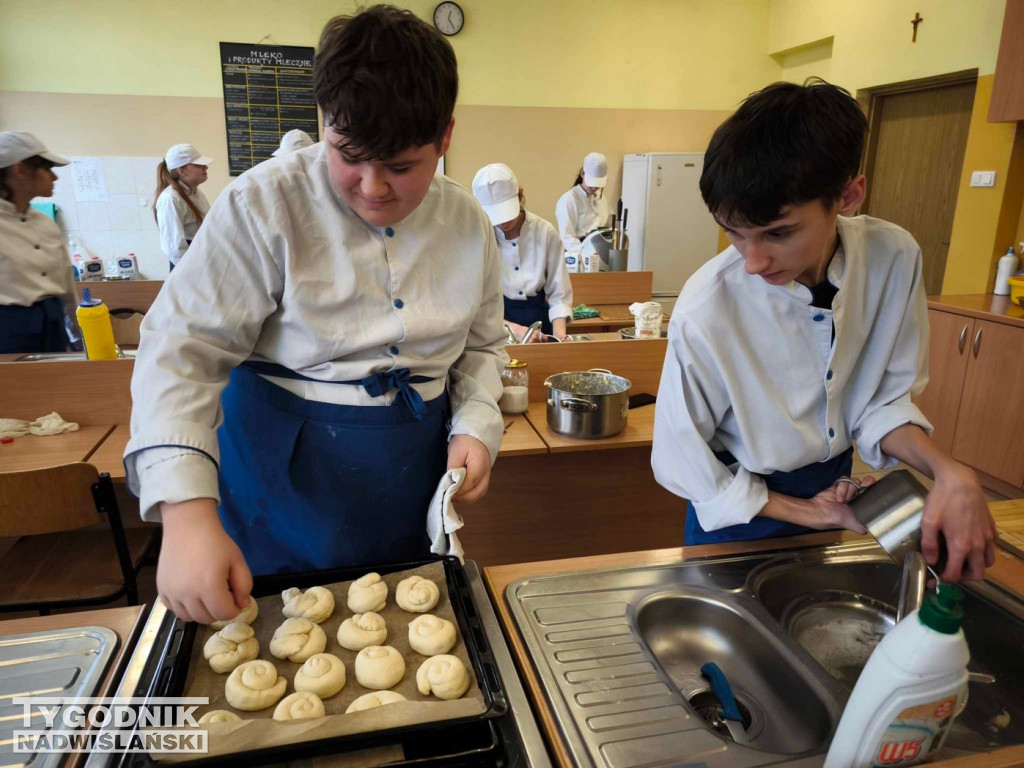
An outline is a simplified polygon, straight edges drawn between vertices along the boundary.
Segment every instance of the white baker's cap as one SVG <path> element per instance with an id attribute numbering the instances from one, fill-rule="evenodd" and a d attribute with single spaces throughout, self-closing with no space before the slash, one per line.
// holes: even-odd
<path id="1" fill-rule="evenodd" d="M 608 166 L 606 157 L 600 153 L 590 153 L 585 158 L 583 164 L 583 183 L 590 187 L 605 187 L 607 183 Z"/>
<path id="2" fill-rule="evenodd" d="M 503 163 L 495 163 L 482 167 L 474 177 L 472 184 L 473 194 L 479 201 L 493 224 L 498 225 L 514 220 L 520 214 L 519 184 L 511 168 Z"/>
<path id="3" fill-rule="evenodd" d="M 167 152 L 164 159 L 167 166 L 168 170 L 175 170 L 189 164 L 209 166 L 213 161 L 212 157 L 204 156 L 190 144 L 175 144 Z"/>

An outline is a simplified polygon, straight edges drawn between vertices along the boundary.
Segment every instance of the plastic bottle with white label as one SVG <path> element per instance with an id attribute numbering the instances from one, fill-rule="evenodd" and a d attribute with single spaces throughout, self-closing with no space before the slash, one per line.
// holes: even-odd
<path id="1" fill-rule="evenodd" d="M 997 269 L 993 293 L 997 295 L 1009 295 L 1011 292 L 1009 282 L 1009 278 L 1013 277 L 1017 271 L 1020 263 L 1012 245 L 1003 256 L 998 260 Z"/>
<path id="2" fill-rule="evenodd" d="M 919 610 L 911 613 L 889 631 L 875 649 L 860 676 L 845 709 L 825 762 L 825 768 L 860 768 L 864 766 L 909 766 L 919 764 L 940 749 L 967 695 L 969 651 L 961 626 L 963 611 L 959 604 L 964 594 L 953 585 L 942 585 L 936 594 L 928 596 Z"/>
<path id="3" fill-rule="evenodd" d="M 82 255 L 77 243 L 73 237 L 69 237 L 67 247 L 73 268 L 73 272 L 75 281 L 81 281 L 81 269 Z"/>
<path id="4" fill-rule="evenodd" d="M 118 276 L 123 279 L 135 279 L 137 271 L 137 261 L 134 253 L 130 253 L 125 257 L 120 257 L 117 262 L 118 272 Z"/>

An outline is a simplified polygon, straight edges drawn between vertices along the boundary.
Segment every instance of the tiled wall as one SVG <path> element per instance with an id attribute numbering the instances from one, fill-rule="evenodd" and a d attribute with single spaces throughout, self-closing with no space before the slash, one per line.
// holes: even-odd
<path id="1" fill-rule="evenodd" d="M 140 279 L 164 279 L 168 273 L 168 263 L 160 248 L 158 231 L 151 207 L 156 184 L 156 168 L 161 158 L 156 157 L 102 157 L 108 197 L 107 202 L 79 202 L 75 200 L 70 166 L 53 169 L 58 176 L 51 201 L 57 205 L 57 222 L 66 235 L 74 238 L 85 256 L 97 255 L 105 262 L 130 253 L 136 254 Z"/>

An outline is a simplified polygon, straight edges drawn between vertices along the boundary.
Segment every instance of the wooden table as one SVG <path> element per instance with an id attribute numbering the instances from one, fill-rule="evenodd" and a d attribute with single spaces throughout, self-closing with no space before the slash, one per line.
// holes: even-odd
<path id="1" fill-rule="evenodd" d="M 104 439 L 89 458 L 89 462 L 95 466 L 100 473 L 108 473 L 113 481 L 122 483 L 125 479 L 125 473 L 123 461 L 124 451 L 130 437 L 130 428 L 126 425 L 118 425 Z"/>
<path id="2" fill-rule="evenodd" d="M 617 330 L 621 328 L 635 326 L 635 318 L 629 311 L 629 304 L 590 304 L 590 308 L 598 310 L 600 314 L 596 317 L 571 320 L 568 329 L 570 333 L 581 333 L 591 329 Z M 663 314 L 663 323 L 666 318 Z"/>
<path id="3" fill-rule="evenodd" d="M 102 426 L 82 426 L 78 431 L 50 436 L 39 436 L 27 435 L 14 438 L 13 443 L 0 445 L 0 472 L 20 471 L 50 467 L 70 463 L 87 461 L 96 449 L 115 428 L 110 425 Z"/>
<path id="4" fill-rule="evenodd" d="M 535 454 L 544 454 L 548 452 L 548 447 L 537 433 L 524 414 L 513 415 L 503 414 L 504 422 L 510 425 L 504 434 L 499 453 L 500 457 Z"/>
<path id="5" fill-rule="evenodd" d="M 626 428 L 620 434 L 613 437 L 596 439 L 570 438 L 552 431 L 547 424 L 547 406 L 545 402 L 530 403 L 527 413 L 527 417 L 539 436 L 552 452 L 590 451 L 651 446 L 653 440 L 654 418 L 655 409 L 654 404 L 633 409 L 628 412 Z"/>

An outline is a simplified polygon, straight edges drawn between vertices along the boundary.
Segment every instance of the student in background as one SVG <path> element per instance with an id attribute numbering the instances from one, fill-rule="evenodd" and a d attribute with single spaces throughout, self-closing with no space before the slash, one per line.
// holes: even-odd
<path id="1" fill-rule="evenodd" d="M 33 197 L 51 197 L 56 177 L 51 168 L 68 165 L 68 160 L 50 152 L 33 134 L 22 132 L 2 132 L 0 136 L 0 353 L 32 353 L 64 351 L 79 336 L 75 313 L 75 295 L 72 268 L 61 231 L 54 221 L 29 205 Z"/>
<path id="2" fill-rule="evenodd" d="M 198 187 L 207 180 L 207 167 L 214 159 L 201 155 L 191 144 L 176 144 L 169 149 L 157 169 L 157 185 L 152 208 L 160 231 L 161 249 L 167 257 L 172 271 L 178 263 L 196 234 L 210 208 L 210 204 Z"/>
<path id="3" fill-rule="evenodd" d="M 504 295 L 504 318 L 520 339 L 534 322 L 541 321 L 542 334 L 553 335 L 560 340 L 565 340 L 567 321 L 572 311 L 572 288 L 563 256 L 563 246 L 553 225 L 525 209 L 525 196 L 511 168 L 501 162 L 485 166 L 478 171 L 472 183 L 473 192 L 492 222 L 502 261 L 502 287 Z M 538 335 L 533 338 L 541 342 L 544 336 Z"/>
<path id="4" fill-rule="evenodd" d="M 558 233 L 562 240 L 567 255 L 579 257 L 583 238 L 595 230 L 607 224 L 609 216 L 608 204 L 602 194 L 607 182 L 608 167 L 605 155 L 598 153 L 591 153 L 586 156 L 572 188 L 561 196 L 556 205 L 556 217 L 558 225 Z"/>
<path id="5" fill-rule="evenodd" d="M 290 153 L 313 145 L 314 141 L 308 133 L 299 129 L 292 129 L 284 134 L 281 139 L 279 147 L 272 152 L 272 156 L 276 157 Z"/>

